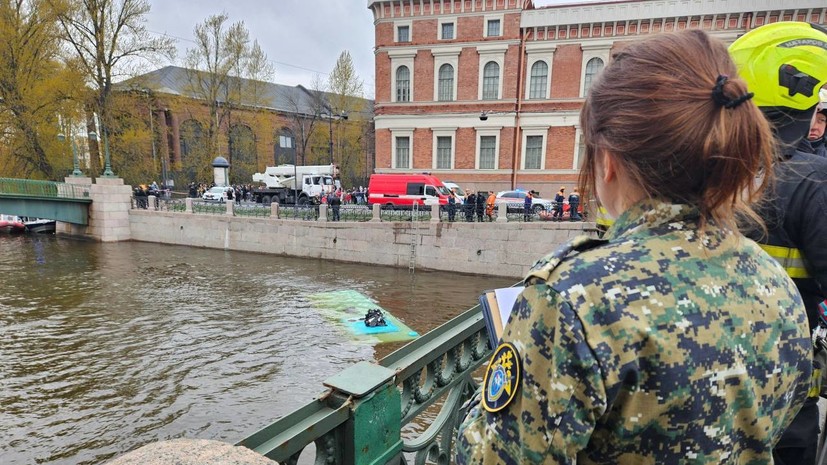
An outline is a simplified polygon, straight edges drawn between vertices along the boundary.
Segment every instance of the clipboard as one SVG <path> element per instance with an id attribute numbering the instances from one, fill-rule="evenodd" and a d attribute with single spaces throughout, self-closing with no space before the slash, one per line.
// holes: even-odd
<path id="1" fill-rule="evenodd" d="M 485 291 L 479 298 L 484 319 L 489 336 L 490 347 L 495 349 L 498 345 L 503 334 L 504 328 L 510 316 L 517 298 L 525 288 L 524 286 L 516 286 L 514 287 L 502 288 Z"/>

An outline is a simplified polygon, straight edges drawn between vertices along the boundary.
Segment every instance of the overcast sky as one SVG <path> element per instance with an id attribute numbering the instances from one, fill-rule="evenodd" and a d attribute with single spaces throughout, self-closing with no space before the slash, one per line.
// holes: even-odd
<path id="1" fill-rule="evenodd" d="M 365 97 L 374 98 L 374 29 L 372 12 L 367 8 L 368 0 L 149 0 L 152 7 L 147 19 L 147 28 L 154 33 L 166 34 L 176 40 L 178 51 L 175 64 L 182 65 L 186 49 L 194 46 L 192 40 L 195 25 L 211 15 L 226 12 L 230 23 L 242 21 L 250 32 L 250 37 L 257 40 L 275 68 L 274 81 L 281 84 L 311 86 L 313 75 L 317 73 L 326 80 L 341 52 L 348 49 L 352 57 L 358 74 L 364 83 Z M 537 6 L 561 2 L 561 0 L 535 0 Z"/>

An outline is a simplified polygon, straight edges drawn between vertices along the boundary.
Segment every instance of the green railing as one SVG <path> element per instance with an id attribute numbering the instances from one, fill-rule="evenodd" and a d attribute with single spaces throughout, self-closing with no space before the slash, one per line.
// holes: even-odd
<path id="1" fill-rule="evenodd" d="M 47 181 L 6 178 L 0 178 L 0 195 L 27 197 L 35 197 L 47 199 L 61 199 L 87 201 L 91 201 L 90 194 L 90 186 L 86 185 L 71 184 Z"/>
<path id="2" fill-rule="evenodd" d="M 460 407 L 478 388 L 472 374 L 490 355 L 487 333 L 479 307 L 475 307 L 384 358 L 377 364 L 360 362 L 323 383 L 330 389 L 317 399 L 237 443 L 284 464 L 296 464 L 301 453 L 311 444 L 315 445 L 315 463 L 404 464 L 411 457 L 416 465 L 428 462 L 446 464 L 451 462 L 452 445 L 460 415 Z M 402 426 L 413 423 L 425 410 L 429 410 L 426 430 L 414 438 L 401 438 Z M 439 410 L 434 419 L 431 414 L 434 409 Z"/>

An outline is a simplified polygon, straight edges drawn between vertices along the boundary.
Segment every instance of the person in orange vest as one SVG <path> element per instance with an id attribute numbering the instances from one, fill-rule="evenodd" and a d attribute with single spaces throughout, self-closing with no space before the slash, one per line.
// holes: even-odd
<path id="1" fill-rule="evenodd" d="M 489 221 L 494 221 L 494 215 L 496 196 L 493 191 L 489 191 L 489 195 L 486 201 L 486 215 Z"/>

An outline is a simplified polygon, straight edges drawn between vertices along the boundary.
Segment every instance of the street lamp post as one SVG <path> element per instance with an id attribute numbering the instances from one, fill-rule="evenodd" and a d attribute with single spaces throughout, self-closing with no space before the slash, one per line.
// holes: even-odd
<path id="1" fill-rule="evenodd" d="M 333 145 L 333 120 L 348 120 L 348 113 L 343 111 L 339 114 L 333 114 L 331 110 L 328 110 L 328 113 L 326 113 L 329 125 L 329 161 L 332 166 L 334 164 Z"/>
<path id="2" fill-rule="evenodd" d="M 102 177 L 115 177 L 115 175 L 111 168 L 110 154 L 109 145 L 108 131 L 106 127 L 102 125 L 101 130 L 104 143 L 105 153 L 105 168 Z"/>
<path id="3" fill-rule="evenodd" d="M 73 132 L 70 126 L 69 131 L 69 135 L 73 157 L 73 168 L 72 177 L 80 177 L 84 175 L 80 169 L 79 161 L 76 144 L 74 138 Z M 63 141 L 67 138 L 62 132 L 57 135 L 59 141 Z"/>

